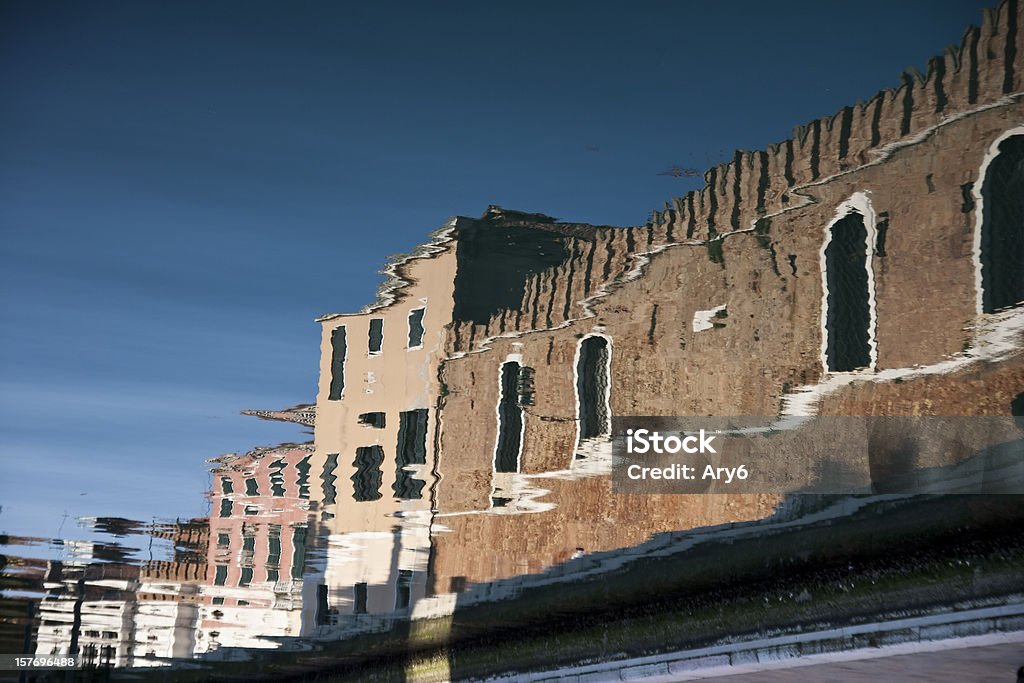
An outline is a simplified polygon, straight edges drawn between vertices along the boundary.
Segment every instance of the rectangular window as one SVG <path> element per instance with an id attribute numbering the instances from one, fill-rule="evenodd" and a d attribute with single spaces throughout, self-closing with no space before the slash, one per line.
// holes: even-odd
<path id="1" fill-rule="evenodd" d="M 408 609 L 411 601 L 411 589 L 413 572 L 410 570 L 399 570 L 396 595 L 396 610 L 403 610 Z"/>
<path id="2" fill-rule="evenodd" d="M 408 347 L 410 349 L 420 348 L 423 344 L 424 330 L 423 323 L 425 308 L 418 308 L 409 312 L 409 324 Z"/>
<path id="3" fill-rule="evenodd" d="M 226 518 L 231 516 L 232 512 L 232 503 L 231 499 L 226 498 L 221 500 L 221 505 L 219 515 L 222 518 Z"/>
<path id="4" fill-rule="evenodd" d="M 272 496 L 277 497 L 282 497 L 285 495 L 284 480 L 284 469 L 288 466 L 283 460 L 279 459 L 271 463 L 270 468 L 270 479 Z"/>
<path id="5" fill-rule="evenodd" d="M 397 448 L 398 452 L 397 457 L 402 464 L 426 464 L 427 425 L 428 417 L 427 408 L 400 412 L 400 416 Z"/>
<path id="6" fill-rule="evenodd" d="M 386 428 L 386 417 L 384 412 L 372 412 L 358 415 L 358 424 L 380 429 Z"/>
<path id="7" fill-rule="evenodd" d="M 279 565 L 281 556 L 281 525 L 270 524 L 268 528 L 268 551 L 267 564 L 271 566 L 275 566 Z"/>
<path id="8" fill-rule="evenodd" d="M 228 567 L 225 565 L 217 565 L 215 574 L 214 585 L 219 586 L 225 586 L 226 580 L 228 573 Z"/>
<path id="9" fill-rule="evenodd" d="M 305 527 L 295 527 L 293 533 L 293 549 L 292 570 L 291 575 L 293 579 L 301 579 L 303 575 L 305 566 L 307 530 Z"/>
<path id="10" fill-rule="evenodd" d="M 367 611 L 367 583 L 356 583 L 353 587 L 353 604 L 354 602 L 353 612 L 357 614 L 365 614 Z"/>
<path id="11" fill-rule="evenodd" d="M 296 464 L 297 478 L 296 482 L 298 486 L 298 497 L 302 499 L 309 499 L 310 494 L 309 483 L 309 475 L 311 467 L 310 462 L 311 456 L 308 455 Z"/>
<path id="12" fill-rule="evenodd" d="M 271 583 L 277 583 L 279 580 L 279 569 L 267 569 L 267 581 Z"/>
<path id="13" fill-rule="evenodd" d="M 226 548 L 230 546 L 230 538 L 228 533 L 219 533 L 217 543 L 218 547 Z"/>
<path id="14" fill-rule="evenodd" d="M 223 494 L 233 494 L 233 489 L 231 479 L 227 477 L 221 477 L 221 485 Z"/>
<path id="15" fill-rule="evenodd" d="M 405 468 L 409 465 L 420 465 L 426 463 L 427 422 L 428 417 L 426 408 L 400 412 L 398 439 L 396 455 L 396 479 L 393 485 L 396 499 L 420 499 L 425 482 L 412 476 Z"/>
<path id="16" fill-rule="evenodd" d="M 329 595 L 328 586 L 324 584 L 317 585 L 317 605 L 316 609 L 315 620 L 318 625 L 326 625 L 330 623 L 329 606 L 328 599 Z"/>
<path id="17" fill-rule="evenodd" d="M 377 500 L 382 497 L 380 492 L 383 476 L 381 468 L 384 459 L 383 450 L 378 444 L 373 446 L 360 447 L 356 449 L 356 455 L 353 465 L 357 470 L 351 478 L 353 482 L 353 499 L 358 502 L 365 502 Z"/>
<path id="18" fill-rule="evenodd" d="M 258 485 L 258 481 L 254 478 L 245 478 L 246 496 L 259 496 Z"/>
<path id="19" fill-rule="evenodd" d="M 239 582 L 239 587 L 246 587 L 250 585 L 253 577 L 253 567 L 243 567 L 241 571 Z"/>
<path id="20" fill-rule="evenodd" d="M 369 332 L 368 347 L 369 355 L 375 355 L 380 354 L 382 350 L 383 332 L 383 318 L 372 318 L 369 323 Z"/>
<path id="21" fill-rule="evenodd" d="M 331 370 L 331 380 L 329 392 L 329 400 L 340 400 L 343 394 L 345 381 L 344 375 L 346 352 L 347 352 L 346 329 L 343 325 L 333 330 L 331 338 L 332 353 Z"/>
<path id="22" fill-rule="evenodd" d="M 325 506 L 335 504 L 337 491 L 335 484 L 337 477 L 334 473 L 337 467 L 339 453 L 328 454 L 325 462 L 323 472 L 321 476 L 323 497 L 322 495 L 322 502 Z"/>

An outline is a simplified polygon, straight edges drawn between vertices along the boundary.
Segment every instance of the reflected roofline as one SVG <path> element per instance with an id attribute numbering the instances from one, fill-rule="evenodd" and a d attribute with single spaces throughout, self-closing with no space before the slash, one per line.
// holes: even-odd
<path id="1" fill-rule="evenodd" d="M 387 307 L 400 300 L 403 290 L 413 282 L 405 276 L 404 267 L 412 261 L 432 257 L 446 250 L 455 240 L 459 230 L 484 223 L 495 225 L 528 227 L 560 233 L 570 237 L 588 237 L 610 230 L 625 229 L 621 226 L 601 225 L 573 222 L 563 222 L 556 218 L 545 214 L 506 209 L 496 205 L 489 205 L 483 214 L 477 219 L 464 216 L 453 216 L 440 228 L 430 233 L 430 241 L 416 247 L 411 253 L 390 256 L 380 273 L 387 276 L 376 292 L 375 302 L 354 313 L 329 313 L 316 318 L 315 322 L 324 322 L 336 319 L 358 317 Z"/>

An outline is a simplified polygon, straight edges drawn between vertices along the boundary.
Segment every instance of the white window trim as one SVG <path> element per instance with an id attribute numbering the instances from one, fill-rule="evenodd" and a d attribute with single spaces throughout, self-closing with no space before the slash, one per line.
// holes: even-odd
<path id="1" fill-rule="evenodd" d="M 873 269 L 873 259 L 877 235 L 877 218 L 869 196 L 869 191 L 855 193 L 839 205 L 832 220 L 824 227 L 824 238 L 819 254 L 822 289 L 820 324 L 821 339 L 820 358 L 823 374 L 828 376 L 845 375 L 873 374 L 876 370 L 878 359 L 876 333 L 877 320 L 875 284 Z M 828 338 L 827 322 L 828 310 L 828 285 L 826 267 L 826 251 L 832 240 L 832 227 L 851 213 L 859 213 L 863 218 L 866 231 L 866 245 L 865 262 L 867 277 L 869 316 L 868 332 L 869 366 L 862 369 L 846 372 L 837 372 L 829 369 L 827 354 Z"/>
<path id="2" fill-rule="evenodd" d="M 426 333 L 426 306 L 424 305 L 409 310 L 407 317 L 407 336 L 409 331 L 409 327 L 412 315 L 416 311 L 421 310 L 423 311 L 423 315 L 421 319 L 421 325 L 423 329 L 423 332 L 420 338 L 420 344 L 416 346 L 407 346 L 407 351 L 412 351 L 422 349 L 424 348 Z"/>
<path id="3" fill-rule="evenodd" d="M 981 242 L 984 219 L 984 199 L 982 193 L 982 189 L 987 176 L 989 166 L 999 154 L 999 146 L 1003 141 L 1018 135 L 1024 135 L 1024 126 L 1017 126 L 1004 132 L 990 145 L 980 167 L 978 176 L 972 188 L 972 196 L 974 200 L 975 222 L 973 238 L 972 253 L 975 277 L 976 303 L 976 315 L 984 315 L 983 297 L 984 299 L 981 256 Z"/>
<path id="4" fill-rule="evenodd" d="M 497 462 L 497 451 L 501 435 L 501 416 L 500 412 L 502 399 L 502 382 L 505 366 L 510 363 L 516 363 L 522 372 L 523 364 L 521 354 L 510 354 L 499 366 L 497 375 L 498 389 L 498 397 L 495 407 L 496 424 L 497 428 L 494 448 L 492 450 L 492 469 L 494 474 L 498 474 L 496 467 Z M 525 442 L 525 435 L 526 417 L 525 410 L 519 407 L 522 417 L 521 422 L 519 447 L 516 458 L 516 468 L 515 473 L 522 473 L 522 458 Z"/>

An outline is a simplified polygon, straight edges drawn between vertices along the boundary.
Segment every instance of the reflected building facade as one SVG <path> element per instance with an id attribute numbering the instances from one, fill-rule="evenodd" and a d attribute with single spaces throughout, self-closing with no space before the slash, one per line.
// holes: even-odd
<path id="1" fill-rule="evenodd" d="M 326 560 L 323 583 L 319 587 L 321 608 L 317 623 L 321 634 L 339 634 L 349 629 L 384 628 L 392 617 L 406 617 L 414 603 L 425 595 L 430 553 L 436 471 L 437 396 L 442 392 L 439 370 L 446 343 L 445 327 L 451 319 L 453 306 L 452 287 L 456 271 L 454 241 L 442 230 L 417 256 L 392 265 L 378 305 L 361 314 L 322 317 L 321 370 L 317 401 L 314 461 L 324 483 L 317 537 L 325 544 Z"/>
<path id="2" fill-rule="evenodd" d="M 382 533 L 416 505 L 396 493 L 408 471 L 397 425 L 406 411 L 426 411 L 424 490 L 431 499 L 426 594 L 439 596 L 470 584 L 528 574 L 584 553 L 633 546 L 659 532 L 765 518 L 783 502 L 778 494 L 640 496 L 612 495 L 609 477 L 609 416 L 744 415 L 802 418 L 817 415 L 1008 415 L 1024 384 L 1020 295 L 1024 181 L 1015 158 L 1024 133 L 1017 4 L 1004 4 L 967 33 L 958 51 L 931 60 L 928 74 L 795 130 L 794 137 L 760 151 L 744 152 L 705 173 L 706 186 L 674 200 L 643 226 L 620 228 L 559 222 L 547 216 L 491 207 L 480 219 L 453 218 L 422 251 L 392 263 L 378 301 L 361 314 L 324 316 L 315 439 L 318 462 L 338 462 L 339 499 L 353 511 L 331 520 L 340 535 L 350 533 L 338 519 L 365 519 L 364 531 Z M 850 458 L 879 492 L 894 473 L 890 463 Z M 943 453 L 903 462 L 908 470 L 957 464 L 963 453 Z"/>
<path id="3" fill-rule="evenodd" d="M 190 658 L 194 656 L 199 614 L 199 590 L 205 578 L 206 526 L 205 520 L 130 529 L 127 533 L 142 533 L 171 542 L 174 551 L 171 559 L 132 563 L 121 548 L 98 542 L 60 541 L 62 559 L 47 561 L 40 585 L 47 595 L 40 600 L 36 611 L 35 654 L 49 656 L 79 655 L 86 667 L 147 667 L 167 664 L 170 659 Z"/>
<path id="4" fill-rule="evenodd" d="M 211 511 L 205 579 L 199 588 L 199 608 L 195 654 L 216 657 L 222 648 L 278 648 L 282 639 L 303 635 L 304 605 L 313 603 L 304 592 L 310 536 L 309 514 L 320 484 L 313 473 L 309 446 L 286 446 L 258 449 L 241 456 L 229 455 L 216 459 L 212 474 Z"/>
<path id="5" fill-rule="evenodd" d="M 137 666 L 167 658 L 232 659 L 248 649 L 302 648 L 305 640 L 336 641 L 356 633 L 387 629 L 401 619 L 444 616 L 470 601 L 512 597 L 525 585 L 593 571 L 598 561 L 641 552 L 652 537 L 742 525 L 788 514 L 783 493 L 641 495 L 614 492 L 611 477 L 613 416 L 767 416 L 789 426 L 815 415 L 1008 415 L 1019 410 L 1024 392 L 1024 208 L 1024 101 L 1022 4 L 1004 3 L 956 49 L 932 60 L 924 77 L 906 76 L 899 87 L 796 129 L 791 140 L 743 153 L 705 173 L 705 187 L 675 199 L 641 227 L 594 226 L 492 206 L 479 218 L 454 217 L 414 254 L 391 261 L 376 301 L 360 313 L 323 315 L 316 405 L 252 414 L 314 426 L 314 440 L 217 458 L 213 464 L 210 518 L 159 532 L 192 552 L 133 569 L 124 563 L 98 563 L 95 548 L 47 568 L 36 650 L 39 654 L 79 653 L 98 664 Z M 837 458 L 882 493 L 893 476 L 958 464 L 971 453 L 935 450 L 888 462 L 881 451 Z"/>

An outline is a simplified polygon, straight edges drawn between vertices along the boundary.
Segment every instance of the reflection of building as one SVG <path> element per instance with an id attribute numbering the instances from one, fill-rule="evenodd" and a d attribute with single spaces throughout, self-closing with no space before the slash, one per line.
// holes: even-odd
<path id="1" fill-rule="evenodd" d="M 707 171 L 705 187 L 674 201 L 644 226 L 625 228 L 562 223 L 546 216 L 491 208 L 479 219 L 455 218 L 418 253 L 393 263 L 377 303 L 358 315 L 324 315 L 317 405 L 253 414 L 315 426 L 314 445 L 285 446 L 217 460 L 208 533 L 201 533 L 202 556 L 131 568 L 84 559 L 50 566 L 47 586 L 54 594 L 40 606 L 39 654 L 79 652 L 94 662 L 134 666 L 178 656 L 231 657 L 233 647 L 276 648 L 308 636 L 330 639 L 387 625 L 393 617 L 439 614 L 455 602 L 444 595 L 503 579 L 494 592 L 515 593 L 517 578 L 563 564 L 582 567 L 593 553 L 640 546 L 654 534 L 763 518 L 778 508 L 780 495 L 614 495 L 608 476 L 611 417 L 651 415 L 1006 415 L 1024 390 L 1024 276 L 1024 65 L 1019 4 L 1006 4 L 965 35 L 961 48 L 931 61 L 927 77 L 905 76 L 902 86 L 797 129 L 793 138 Z M 908 469 L 948 465 L 960 454 L 938 453 L 900 463 Z M 896 475 L 902 472 L 868 457 L 867 478 Z M 481 585 L 472 597 L 485 599 L 491 586 Z"/>
<path id="2" fill-rule="evenodd" d="M 413 602 L 424 594 L 430 543 L 430 494 L 434 487 L 436 397 L 441 390 L 437 375 L 445 338 L 443 327 L 451 316 L 455 261 L 449 238 L 440 234 L 426 251 L 431 258 L 412 259 L 396 268 L 393 277 L 412 282 L 383 292 L 390 304 L 356 316 L 325 316 L 320 390 L 316 410 L 316 437 L 315 462 L 325 481 L 330 477 L 332 484 L 321 500 L 320 532 L 326 539 L 326 565 L 319 595 L 321 605 L 316 622 L 325 633 L 374 622 L 375 616 L 406 614 Z"/>
<path id="3" fill-rule="evenodd" d="M 190 657 L 193 653 L 197 613 L 195 599 L 206 566 L 197 561 L 200 553 L 205 553 L 205 522 L 193 522 L 118 530 L 116 535 L 144 533 L 171 541 L 175 547 L 174 559 L 145 562 L 140 566 L 127 563 L 122 548 L 99 543 L 63 540 L 64 560 L 48 562 L 43 587 L 49 595 L 39 603 L 35 654 L 58 655 L 79 654 L 87 666 L 108 667 L 141 667 L 164 664 L 168 658 Z M 110 531 L 101 520 L 93 520 L 94 528 Z"/>
<path id="4" fill-rule="evenodd" d="M 166 665 L 173 659 L 232 657 L 232 648 L 274 648 L 304 633 L 304 618 L 311 629 L 318 607 L 315 578 L 309 581 L 309 511 L 329 499 L 331 480 L 312 475 L 310 447 L 289 445 L 218 458 L 213 473 L 210 518 L 183 523 L 146 525 L 128 520 L 106 518 L 86 520 L 94 531 L 119 537 L 139 535 L 171 545 L 170 557 L 130 565 L 130 552 L 119 544 L 64 541 L 64 559 L 47 563 L 42 587 L 50 594 L 38 606 L 37 654 L 79 654 L 90 666 L 135 667 Z"/>
<path id="5" fill-rule="evenodd" d="M 608 415 L 627 415 L 1006 414 L 1024 386 L 1024 358 L 1021 354 L 1024 228 L 1024 116 L 1019 5 L 1006 4 L 965 35 L 961 48 L 932 60 L 926 77 L 906 75 L 901 87 L 796 129 L 794 138 L 756 152 L 738 152 L 730 163 L 708 170 L 705 187 L 678 199 L 643 226 L 623 229 L 559 223 L 549 217 L 490 208 L 481 219 L 455 219 L 420 253 L 395 263 L 378 304 L 357 316 L 325 316 L 316 423 L 316 462 L 337 464 L 337 508 L 327 524 L 336 535 L 380 533 L 379 549 L 367 540 L 361 546 L 379 569 L 363 583 L 393 582 L 402 544 L 385 540 L 422 503 L 404 493 L 406 476 L 422 481 L 433 510 L 426 588 L 443 594 L 467 583 L 527 573 L 578 554 L 639 543 L 653 532 L 764 517 L 779 503 L 779 496 L 612 496 L 606 472 Z M 426 411 L 422 459 L 409 461 L 401 428 L 409 411 Z M 332 586 L 340 605 L 359 605 L 357 571 Z M 905 464 L 913 468 L 951 464 L 958 455 Z M 889 468 L 870 461 L 868 475 Z"/>
<path id="6" fill-rule="evenodd" d="M 322 483 L 312 472 L 308 446 L 283 446 L 273 449 L 259 449 L 243 456 L 226 456 L 219 459 L 213 471 L 213 491 L 211 497 L 210 538 L 205 577 L 200 592 L 196 653 L 201 654 L 227 647 L 278 647 L 272 638 L 299 636 L 302 631 L 303 575 L 306 567 L 310 502 L 314 496 L 319 499 Z"/>
<path id="7" fill-rule="evenodd" d="M 205 557 L 209 544 L 209 529 L 206 519 L 158 527 L 149 531 L 152 536 L 170 541 L 175 549 L 171 560 L 150 560 L 142 564 L 138 589 L 138 605 L 135 619 L 134 658 L 132 666 L 165 663 L 169 659 L 191 657 L 195 651 L 199 612 L 198 602 L 200 585 L 206 580 L 207 572 Z"/>
<path id="8" fill-rule="evenodd" d="M 138 568 L 130 565 L 97 562 L 91 543 L 69 541 L 64 544 L 70 556 L 63 561 L 50 563 L 43 585 L 50 595 L 41 601 L 39 608 L 40 623 L 37 636 L 36 654 L 59 655 L 79 654 L 86 666 L 126 666 L 131 661 L 134 637 L 133 624 L 136 605 L 135 591 L 138 585 Z"/>

